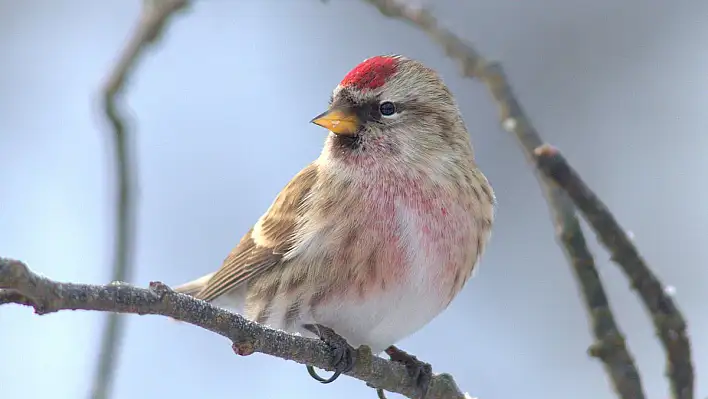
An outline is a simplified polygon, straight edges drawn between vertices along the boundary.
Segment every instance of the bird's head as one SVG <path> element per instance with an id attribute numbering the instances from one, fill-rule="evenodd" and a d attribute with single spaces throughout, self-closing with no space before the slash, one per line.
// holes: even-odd
<path id="1" fill-rule="evenodd" d="M 472 153 L 468 134 L 453 95 L 435 71 L 416 61 L 400 56 L 375 56 L 365 60 L 352 69 L 334 89 L 328 110 L 314 118 L 312 122 L 331 131 L 322 154 L 332 159 L 361 164 L 381 163 L 386 160 L 424 165 L 456 157 L 472 158 Z"/>

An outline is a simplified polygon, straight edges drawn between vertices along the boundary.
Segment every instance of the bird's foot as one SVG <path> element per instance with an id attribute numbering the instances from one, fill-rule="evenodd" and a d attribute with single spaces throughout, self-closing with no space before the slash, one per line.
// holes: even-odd
<path id="1" fill-rule="evenodd" d="M 354 354 L 355 350 L 344 338 L 339 335 L 332 329 L 319 324 L 306 324 L 302 327 L 315 334 L 324 342 L 332 348 L 332 366 L 334 370 L 334 374 L 330 378 L 326 379 L 319 376 L 311 365 L 307 365 L 308 372 L 312 378 L 324 384 L 330 383 L 336 380 L 342 374 L 352 370 L 354 363 Z"/>
<path id="2" fill-rule="evenodd" d="M 430 364 L 419 360 L 414 356 L 392 345 L 385 350 L 391 361 L 402 363 L 406 368 L 410 377 L 416 382 L 416 385 L 420 392 L 420 398 L 423 399 L 426 397 L 432 376 L 432 368 Z"/>

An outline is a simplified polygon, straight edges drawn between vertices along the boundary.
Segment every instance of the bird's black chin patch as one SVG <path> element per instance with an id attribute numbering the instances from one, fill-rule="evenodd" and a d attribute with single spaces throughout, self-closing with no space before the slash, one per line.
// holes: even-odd
<path id="1" fill-rule="evenodd" d="M 362 144 L 360 135 L 357 134 L 353 135 L 335 135 L 334 141 L 336 146 L 340 149 L 349 150 L 351 151 L 360 149 Z"/>

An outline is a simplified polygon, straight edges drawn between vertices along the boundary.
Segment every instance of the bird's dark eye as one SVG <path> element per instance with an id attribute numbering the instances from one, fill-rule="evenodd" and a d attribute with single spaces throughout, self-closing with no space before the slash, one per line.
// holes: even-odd
<path id="1" fill-rule="evenodd" d="M 384 116 L 390 116 L 396 113 L 396 108 L 393 102 L 388 101 L 384 101 L 379 105 L 379 109 L 380 113 Z"/>

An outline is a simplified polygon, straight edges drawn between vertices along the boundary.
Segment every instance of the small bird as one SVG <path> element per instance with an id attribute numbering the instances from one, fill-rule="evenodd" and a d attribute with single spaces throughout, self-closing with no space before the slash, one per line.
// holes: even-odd
<path id="1" fill-rule="evenodd" d="M 175 289 L 236 312 L 253 321 L 293 333 L 320 338 L 332 346 L 334 376 L 328 380 L 312 375 L 322 382 L 330 382 L 353 367 L 353 348 L 367 344 L 375 354 L 384 351 L 394 360 L 404 363 L 425 394 L 432 373 L 430 366 L 392 345 L 420 329 L 444 311 L 470 278 L 490 237 L 496 202 L 492 187 L 475 162 L 469 135 L 453 95 L 435 71 L 414 60 L 398 55 L 370 57 L 353 68 L 333 90 L 328 109 L 310 122 L 330 130 L 320 156 L 294 176 L 261 217 L 226 258 L 219 270 Z"/>

